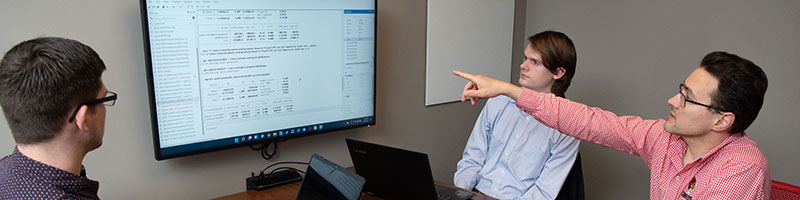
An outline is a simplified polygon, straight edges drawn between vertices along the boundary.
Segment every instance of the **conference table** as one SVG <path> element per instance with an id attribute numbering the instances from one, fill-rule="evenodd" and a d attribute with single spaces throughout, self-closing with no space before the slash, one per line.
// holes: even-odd
<path id="1" fill-rule="evenodd" d="M 298 181 L 293 183 L 288 184 L 274 187 L 259 191 L 250 190 L 243 192 L 232 194 L 225 196 L 214 198 L 214 200 L 252 200 L 275 199 L 296 199 L 301 186 L 302 181 Z M 489 197 L 479 193 L 470 199 L 477 200 L 494 200 L 494 198 Z M 434 181 L 435 184 L 464 191 L 468 191 L 463 189 L 455 187 L 455 186 L 437 181 Z M 383 199 L 378 197 L 372 196 L 362 193 L 360 199 L 364 200 Z M 355 170 L 351 167 L 346 168 L 352 171 Z"/>

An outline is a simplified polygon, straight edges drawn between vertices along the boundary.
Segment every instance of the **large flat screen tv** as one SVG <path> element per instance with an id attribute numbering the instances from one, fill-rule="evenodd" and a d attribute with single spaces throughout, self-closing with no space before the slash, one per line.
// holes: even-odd
<path id="1" fill-rule="evenodd" d="M 159 160 L 205 152 L 311 135 L 375 124 L 375 72 L 376 0 L 140 0 L 155 158 Z"/>

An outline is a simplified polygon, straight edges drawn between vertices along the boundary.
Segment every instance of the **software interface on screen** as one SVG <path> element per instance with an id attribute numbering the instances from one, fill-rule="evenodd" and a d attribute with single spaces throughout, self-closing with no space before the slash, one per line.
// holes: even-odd
<path id="1" fill-rule="evenodd" d="M 149 44 L 155 117 L 158 145 L 163 155 L 177 154 L 222 146 L 312 133 L 326 130 L 374 123 L 374 70 L 375 0 L 200 0 L 146 0 L 145 16 Z"/>

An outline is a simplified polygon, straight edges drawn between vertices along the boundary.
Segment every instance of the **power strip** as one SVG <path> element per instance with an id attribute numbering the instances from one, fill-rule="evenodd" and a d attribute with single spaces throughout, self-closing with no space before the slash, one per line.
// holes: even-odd
<path id="1" fill-rule="evenodd" d="M 278 171 L 268 174 L 264 174 L 257 176 L 253 175 L 246 179 L 246 184 L 247 190 L 254 190 L 258 191 L 273 187 L 295 182 L 303 180 L 298 172 L 294 170 L 281 170 L 283 171 Z"/>

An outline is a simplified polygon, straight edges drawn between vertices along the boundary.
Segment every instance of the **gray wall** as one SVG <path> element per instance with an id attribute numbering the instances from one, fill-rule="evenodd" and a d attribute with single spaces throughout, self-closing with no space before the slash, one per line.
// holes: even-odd
<path id="1" fill-rule="evenodd" d="M 85 1 L 13 0 L 0 2 L 0 48 L 3 53 L 21 41 L 41 36 L 58 36 L 76 39 L 94 48 L 109 67 L 103 78 L 108 88 L 119 93 L 120 97 L 116 105 L 108 110 L 104 145 L 87 156 L 84 162 L 90 178 L 100 181 L 100 197 L 107 199 L 206 199 L 244 191 L 244 180 L 250 173 L 278 161 L 307 161 L 312 153 L 318 153 L 343 166 L 352 166 L 343 138 L 351 137 L 429 153 L 435 179 L 452 183 L 452 175 L 474 121 L 483 105 L 471 106 L 467 103 L 454 103 L 424 108 L 426 0 L 379 1 L 378 17 L 377 126 L 295 139 L 281 143 L 278 157 L 272 161 L 265 161 L 255 152 L 246 147 L 162 161 L 154 161 L 148 104 L 138 0 L 89 0 Z M 14 142 L 4 118 L 0 124 L 0 156 L 13 151 Z M 515 35 L 515 49 L 521 49 L 525 7 L 524 0 L 516 0 L 518 12 Z M 514 59 L 519 60 L 519 55 L 515 54 Z"/>
<path id="2" fill-rule="evenodd" d="M 624 0 L 602 1 L 546 1 L 531 0 L 527 2 L 526 36 L 548 29 L 563 31 L 573 39 L 577 47 L 578 63 L 574 83 L 566 94 L 568 98 L 615 112 L 620 115 L 638 115 L 649 119 L 665 118 L 669 109 L 666 100 L 677 93 L 677 85 L 697 66 L 704 55 L 715 50 L 728 51 L 753 61 L 766 72 L 770 83 L 764 106 L 754 124 L 746 131 L 759 145 L 769 162 L 773 179 L 800 185 L 800 174 L 795 170 L 800 164 L 800 158 L 796 155 L 800 150 L 800 137 L 796 114 L 800 112 L 800 93 L 796 78 L 800 73 L 796 60 L 800 51 L 800 24 L 799 1 L 764 1 L 728 0 L 696 1 L 628 1 Z M 582 141 L 581 152 L 583 156 L 587 196 L 593 199 L 648 199 L 649 172 L 645 164 L 637 157 Z"/>

